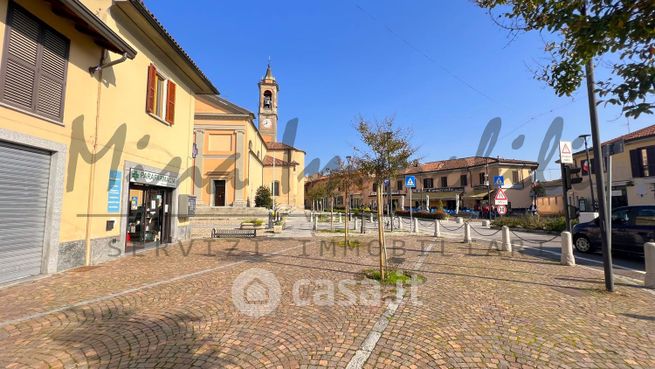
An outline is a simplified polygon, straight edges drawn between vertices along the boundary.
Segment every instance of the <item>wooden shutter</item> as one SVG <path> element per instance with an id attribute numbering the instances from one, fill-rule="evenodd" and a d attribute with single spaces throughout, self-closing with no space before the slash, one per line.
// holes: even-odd
<path id="1" fill-rule="evenodd" d="M 37 20 L 32 17 L 21 9 L 12 4 L 10 8 L 7 31 L 9 35 L 6 39 L 5 51 L 3 57 L 3 100 L 13 105 L 30 110 L 34 109 L 35 102 L 34 89 L 37 78 L 37 66 L 40 31 L 40 26 Z"/>
<path id="2" fill-rule="evenodd" d="M 167 92 L 166 118 L 165 120 L 171 125 L 175 124 L 174 123 L 175 109 L 175 105 L 176 85 L 172 81 L 168 81 Z"/>
<path id="3" fill-rule="evenodd" d="M 36 105 L 36 112 L 49 116 L 57 118 L 63 118 L 63 105 L 65 88 L 66 70 L 68 55 L 68 41 L 53 31 L 45 29 L 43 34 L 43 38 L 41 60 L 41 65 L 38 82 Z"/>
<path id="4" fill-rule="evenodd" d="M 154 113 L 156 93 L 156 86 L 157 78 L 156 69 L 154 65 L 150 64 L 148 68 L 147 92 L 146 105 L 146 113 Z"/>
<path id="5" fill-rule="evenodd" d="M 641 149 L 630 150 L 630 157 L 632 172 L 632 177 L 634 178 L 638 178 L 643 177 L 643 170 Z"/>
<path id="6" fill-rule="evenodd" d="M 655 146 L 650 146 L 646 148 L 645 147 L 646 151 L 648 164 L 648 172 L 649 170 L 648 176 L 651 177 L 655 176 Z"/>

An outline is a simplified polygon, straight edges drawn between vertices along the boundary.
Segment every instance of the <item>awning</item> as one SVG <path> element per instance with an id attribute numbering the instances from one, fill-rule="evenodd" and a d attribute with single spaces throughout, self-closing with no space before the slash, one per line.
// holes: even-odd
<path id="1" fill-rule="evenodd" d="M 422 200 L 426 197 L 424 196 L 429 196 L 430 200 L 434 200 L 432 199 L 439 200 L 437 199 L 455 200 L 456 196 L 460 194 L 456 192 L 437 192 L 435 193 L 423 193 L 420 195 Z"/>
<path id="2" fill-rule="evenodd" d="M 479 192 L 465 193 L 463 197 L 463 198 L 468 199 L 482 199 L 487 197 L 488 195 L 489 194 L 485 191 L 486 192 Z"/>
<path id="3" fill-rule="evenodd" d="M 66 18 L 70 19 L 75 23 L 78 30 L 91 36 L 97 44 L 111 51 L 126 56 L 132 60 L 138 52 L 132 47 L 78 0 L 61 0 L 50 3 L 53 13 Z"/>

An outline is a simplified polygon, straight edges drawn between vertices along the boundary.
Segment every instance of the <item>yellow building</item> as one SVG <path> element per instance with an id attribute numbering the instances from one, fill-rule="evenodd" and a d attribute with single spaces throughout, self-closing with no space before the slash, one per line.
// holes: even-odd
<path id="1" fill-rule="evenodd" d="M 256 191 L 261 185 L 270 188 L 275 202 L 282 207 L 291 208 L 302 208 L 304 201 L 304 152 L 291 146 L 277 142 L 278 113 L 277 108 L 277 100 L 279 88 L 269 66 L 263 79 L 259 84 L 259 128 L 254 124 L 255 114 L 218 96 L 199 96 L 196 103 L 195 124 L 195 142 L 198 148 L 198 154 L 194 161 L 199 171 L 194 181 L 199 205 L 218 208 L 231 207 L 254 207 Z"/>
<path id="2" fill-rule="evenodd" d="M 612 156 L 612 203 L 612 207 L 631 205 L 651 205 L 655 203 L 655 124 L 613 139 L 603 143 L 603 147 L 619 141 L 624 142 L 624 152 Z M 570 204 L 576 206 L 582 211 L 591 211 L 591 194 L 589 177 L 583 173 L 583 182 L 574 185 L 572 190 L 568 192 Z M 587 154 L 584 149 L 573 154 L 574 166 L 586 168 Z M 595 182 L 593 182 L 594 199 L 598 201 Z M 593 150 L 589 148 L 589 160 L 594 161 Z M 607 164 L 604 160 L 603 165 L 605 175 Z M 596 177 L 592 175 L 592 181 Z"/>
<path id="3" fill-rule="evenodd" d="M 135 248 L 189 238 L 189 232 L 187 195 L 192 193 L 192 165 L 193 125 L 196 94 L 217 94 L 217 90 L 139 0 L 62 0 L 58 1 L 24 0 L 0 0 L 2 64 L 0 85 L 0 283 L 37 274 L 54 272 L 86 264 L 93 264 L 117 257 Z"/>

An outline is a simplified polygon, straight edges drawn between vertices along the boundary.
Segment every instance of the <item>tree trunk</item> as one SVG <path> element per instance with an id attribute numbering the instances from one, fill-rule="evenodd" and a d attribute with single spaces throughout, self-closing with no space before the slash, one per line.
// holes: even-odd
<path id="1" fill-rule="evenodd" d="M 332 197 L 330 201 L 330 226 L 332 233 L 334 230 L 334 225 L 333 221 L 334 215 L 333 213 L 334 209 L 334 198 Z"/>
<path id="2" fill-rule="evenodd" d="M 349 217 L 349 210 L 350 206 L 348 196 L 348 191 L 346 188 L 345 195 L 345 221 L 344 225 L 345 231 L 345 242 L 344 246 L 349 246 L 348 236 L 349 226 L 349 221 L 348 223 Z"/>
<path id="3" fill-rule="evenodd" d="M 378 236 L 380 248 L 380 273 L 381 283 L 385 280 L 386 254 L 385 240 L 384 238 L 383 207 L 382 186 L 378 183 L 376 187 L 377 203 L 378 232 Z"/>

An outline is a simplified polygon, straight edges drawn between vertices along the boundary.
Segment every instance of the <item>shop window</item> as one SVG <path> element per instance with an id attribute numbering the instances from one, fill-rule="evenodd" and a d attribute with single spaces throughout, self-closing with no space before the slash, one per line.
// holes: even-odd
<path id="1" fill-rule="evenodd" d="M 431 178 L 424 178 L 423 181 L 423 188 L 428 189 L 430 189 L 434 187 L 433 183 L 433 179 Z"/>
<path id="2" fill-rule="evenodd" d="M 468 178 L 466 174 L 462 175 L 460 175 L 460 184 L 462 187 L 466 187 L 468 184 Z"/>
<path id="3" fill-rule="evenodd" d="M 168 79 L 151 63 L 148 68 L 148 77 L 147 96 L 146 109 L 147 113 L 154 115 L 159 118 L 165 120 L 168 124 L 173 125 L 175 116 L 175 107 L 176 85 L 172 81 Z"/>
<path id="4" fill-rule="evenodd" d="M 7 104 L 44 117 L 58 121 L 63 121 L 64 100 L 70 41 L 12 1 L 10 3 L 7 17 L 6 40 L 2 60 L 2 94 L 1 101 Z"/>
<path id="5" fill-rule="evenodd" d="M 444 177 L 441 177 L 441 187 L 443 188 L 448 187 L 448 180 L 446 176 L 442 176 Z"/>
<path id="6" fill-rule="evenodd" d="M 479 174 L 479 184 L 481 185 L 485 185 L 486 177 L 486 173 L 482 172 L 481 172 Z"/>

